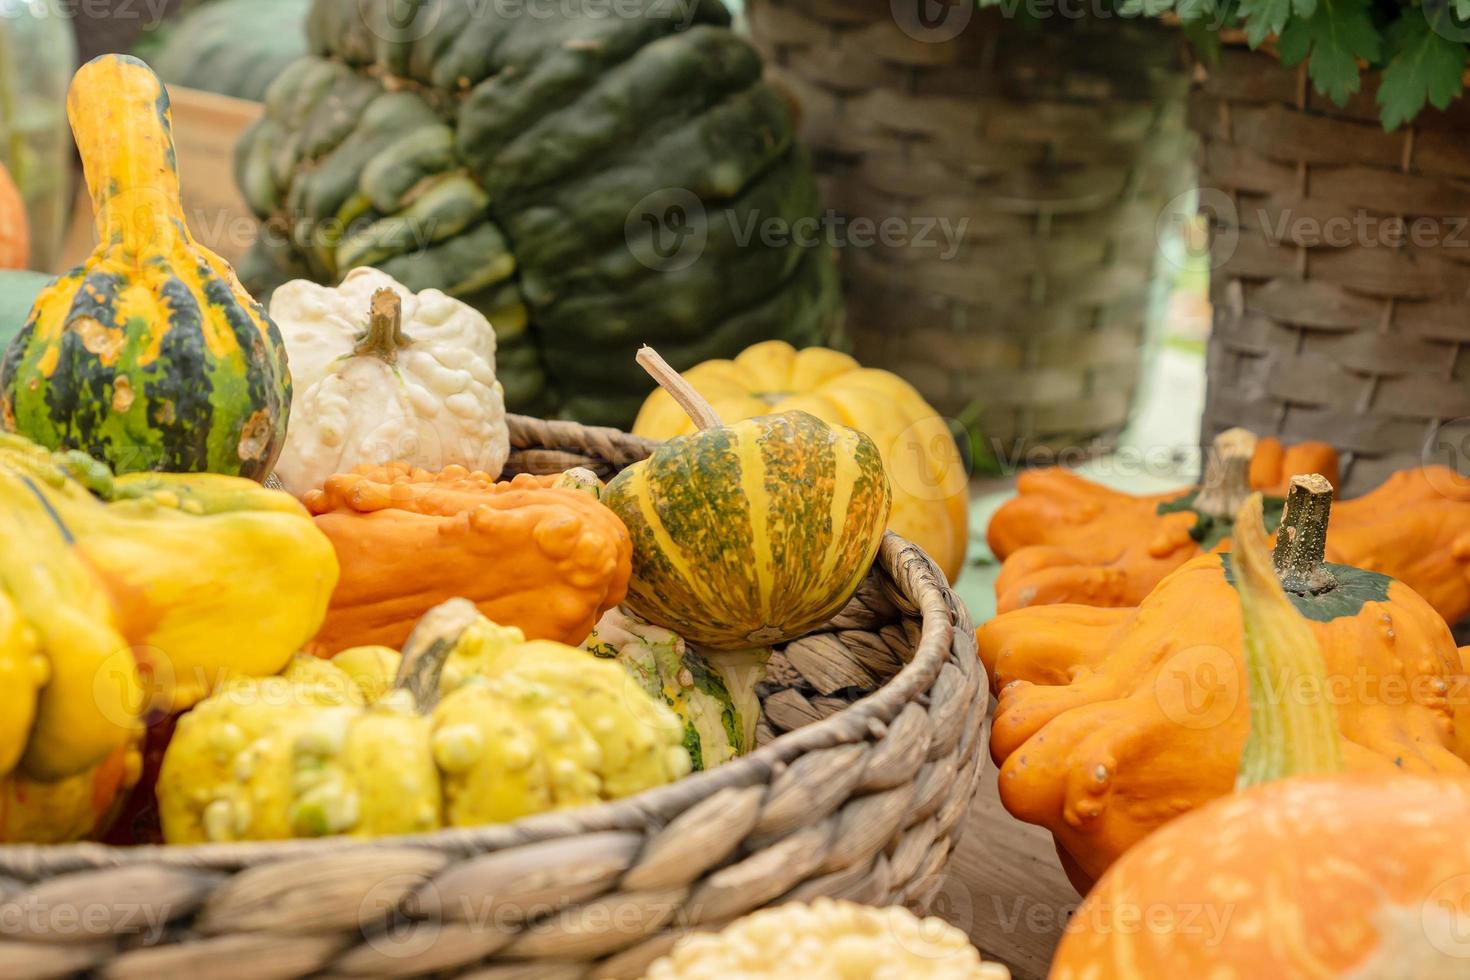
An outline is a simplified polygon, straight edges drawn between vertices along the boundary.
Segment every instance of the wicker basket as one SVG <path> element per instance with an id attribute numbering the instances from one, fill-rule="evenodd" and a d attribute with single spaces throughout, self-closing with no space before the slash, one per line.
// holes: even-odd
<path id="1" fill-rule="evenodd" d="M 371 841 L 329 840 L 125 849 L 96 845 L 0 847 L 0 976 L 37 979 L 83 972 L 107 978 L 207 977 L 212 980 L 448 973 L 492 980 L 636 976 L 687 930 L 713 928 L 760 906 L 825 895 L 923 908 L 936 891 L 983 766 L 988 688 L 969 617 L 935 566 L 921 551 L 889 533 L 870 575 L 852 602 L 827 627 L 778 651 L 762 691 L 764 747 L 716 769 L 623 801 L 487 827 Z M 607 474 L 646 455 L 652 444 L 615 431 L 511 417 L 512 471 L 548 472 L 582 464 Z"/>
<path id="2" fill-rule="evenodd" d="M 1036 31 L 1006 20 L 999 10 L 952 4 L 948 16 L 969 17 L 949 40 L 920 41 L 900 26 L 888 0 L 747 0 L 752 36 L 768 61 L 768 72 L 800 103 L 803 135 L 815 150 L 826 202 L 847 219 L 905 219 L 907 240 L 886 246 L 841 239 L 851 334 L 860 359 L 901 372 L 945 415 L 960 419 L 999 452 L 1074 445 L 1125 425 L 1139 378 L 1140 357 L 1161 209 L 1192 186 L 1192 138 L 1183 124 L 1188 81 L 1179 34 L 1150 22 L 1053 18 Z M 946 219 L 959 240 L 927 224 Z"/>
<path id="3" fill-rule="evenodd" d="M 1386 134 L 1378 120 L 1376 72 L 1365 73 L 1363 90 L 1342 108 L 1314 91 L 1303 70 L 1285 70 L 1269 52 L 1227 47 L 1217 65 L 1197 67 L 1189 119 L 1202 137 L 1201 205 L 1214 222 L 1212 297 L 1215 306 L 1203 440 L 1237 424 L 1267 435 L 1330 441 L 1343 451 L 1343 492 L 1354 496 L 1372 488 L 1393 471 L 1443 457 L 1435 450 L 1462 446 L 1470 426 L 1470 367 L 1460 355 L 1470 335 L 1470 106 L 1460 100 L 1447 113 L 1427 109 L 1411 126 Z M 1395 232 L 1396 221 L 1408 222 L 1408 234 Z"/>

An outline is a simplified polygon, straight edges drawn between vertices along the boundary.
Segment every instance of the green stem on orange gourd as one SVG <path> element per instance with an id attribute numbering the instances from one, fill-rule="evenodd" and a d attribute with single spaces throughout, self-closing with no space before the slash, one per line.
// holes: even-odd
<path id="1" fill-rule="evenodd" d="M 102 55 L 82 67 L 76 75 L 69 90 L 67 104 L 68 115 L 84 166 L 85 178 L 93 201 L 98 237 L 104 248 L 115 248 L 131 258 L 158 251 L 186 234 L 167 90 L 146 63 L 130 56 Z"/>
<path id="2" fill-rule="evenodd" d="M 1336 710 L 1328 698 L 1325 660 L 1312 629 L 1287 598 L 1268 549 L 1260 495 L 1255 494 L 1242 505 L 1236 518 L 1234 551 L 1230 557 L 1242 608 L 1246 670 L 1249 688 L 1250 729 L 1238 770 L 1237 789 L 1291 776 L 1338 772 L 1344 769 Z M 1279 540 L 1295 542 L 1287 548 L 1289 581 L 1318 581 L 1326 535 L 1315 532 L 1325 527 L 1333 489 L 1326 479 L 1316 474 L 1293 477 Z"/>
<path id="3" fill-rule="evenodd" d="M 680 406 L 695 423 L 698 429 L 703 430 L 722 426 L 723 422 L 710 404 L 670 365 L 651 346 L 643 345 L 637 354 L 636 361 Z"/>

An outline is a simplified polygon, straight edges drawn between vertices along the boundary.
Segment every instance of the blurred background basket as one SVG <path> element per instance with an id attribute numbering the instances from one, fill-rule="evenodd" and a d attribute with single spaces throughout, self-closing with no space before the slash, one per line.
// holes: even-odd
<path id="1" fill-rule="evenodd" d="M 636 977 L 688 930 L 716 928 L 756 908 L 823 895 L 924 910 L 937 892 L 985 761 L 988 689 L 968 614 L 922 551 L 889 533 L 869 576 L 849 605 L 823 629 L 776 652 L 762 687 L 761 749 L 722 766 L 622 801 L 479 828 L 365 841 L 344 838 L 174 847 L 112 848 L 94 845 L 0 847 L 0 976 L 39 979 L 84 973 L 118 979 L 178 976 L 264 980 L 312 975 L 357 976 L 458 975 L 545 980 Z M 511 416 L 512 471 L 550 472 L 581 464 L 607 474 L 646 455 L 652 444 L 612 430 Z"/>
<path id="2" fill-rule="evenodd" d="M 1461 99 L 1445 112 L 1427 109 L 1409 126 L 1384 133 L 1376 103 L 1379 73 L 1365 72 L 1362 90 L 1341 108 L 1313 90 L 1304 70 L 1286 71 L 1269 51 L 1226 45 L 1217 64 L 1197 64 L 1188 118 L 1201 137 L 1201 210 L 1209 214 L 1213 228 L 1211 296 L 1215 307 L 1203 441 L 1234 425 L 1293 440 L 1321 439 L 1343 451 L 1343 494 L 1358 496 L 1397 470 L 1434 462 L 1457 463 L 1470 430 L 1470 362 L 1461 355 L 1470 340 L 1470 105 Z"/>
<path id="3" fill-rule="evenodd" d="M 911 240 L 905 244 L 861 246 L 855 233 L 842 249 L 851 333 L 860 360 L 901 372 L 944 414 L 961 420 L 994 451 L 1075 445 L 1120 430 L 1128 419 L 1138 381 L 1159 229 L 1172 200 L 1192 186 L 1192 140 L 1183 123 L 1188 81 L 1178 32 L 1137 20 L 1053 17 L 1031 26 L 967 4 L 953 4 L 938 27 L 898 22 L 905 4 L 859 0 L 747 0 L 751 32 L 773 75 L 800 103 L 803 135 L 815 151 L 826 204 L 847 218 L 902 218 Z M 964 234 L 947 238 L 935 219 Z"/>

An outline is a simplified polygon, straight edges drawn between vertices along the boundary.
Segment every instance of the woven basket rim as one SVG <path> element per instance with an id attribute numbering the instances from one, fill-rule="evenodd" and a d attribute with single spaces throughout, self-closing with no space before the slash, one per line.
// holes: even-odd
<path id="1" fill-rule="evenodd" d="M 416 847 L 444 852 L 481 853 L 584 834 L 661 825 L 722 790 L 764 784 L 789 763 L 809 752 L 864 740 L 874 725 L 886 725 L 935 682 L 949 657 L 956 621 L 963 620 L 944 574 L 920 548 L 887 530 L 868 576 L 886 571 L 899 589 L 909 580 L 917 581 L 916 595 L 904 594 L 922 619 L 921 635 L 911 658 L 887 683 L 833 715 L 777 737 L 761 748 L 717 767 L 624 799 L 574 809 L 542 813 L 508 823 L 366 839 L 342 836 L 292 840 L 170 845 L 116 846 L 98 843 L 0 845 L 0 873 L 31 880 L 74 871 L 142 865 L 188 868 L 237 869 L 285 859 L 330 853 Z M 658 443 L 609 428 L 507 414 L 512 447 L 592 452 L 620 466 L 646 456 Z"/>

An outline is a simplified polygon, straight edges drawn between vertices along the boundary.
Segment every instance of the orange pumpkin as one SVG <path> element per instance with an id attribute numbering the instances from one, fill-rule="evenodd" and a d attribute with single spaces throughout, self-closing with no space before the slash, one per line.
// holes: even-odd
<path id="1" fill-rule="evenodd" d="M 342 571 L 322 628 L 308 649 L 325 657 L 354 646 L 379 645 L 400 648 L 424 613 L 450 598 L 468 598 L 492 621 L 519 628 L 530 638 L 580 645 L 604 612 L 624 600 L 631 571 L 632 540 L 620 519 L 596 499 L 597 482 L 586 470 L 542 478 L 523 474 L 501 484 L 486 475 L 453 465 L 436 474 L 396 463 L 331 477 L 323 489 L 308 493 L 303 501 L 336 550 Z"/>
<path id="2" fill-rule="evenodd" d="M 24 201 L 8 169 L 0 162 L 0 269 L 26 269 L 29 263 L 29 227 Z"/>
<path id="3" fill-rule="evenodd" d="M 1470 973 L 1470 849 L 1464 830 L 1470 823 L 1470 780 L 1405 775 L 1396 770 L 1345 773 L 1349 744 L 1338 739 L 1339 716 L 1331 700 L 1318 698 L 1271 699 L 1262 684 L 1251 684 L 1251 732 L 1239 776 L 1245 792 L 1218 800 L 1160 830 L 1113 865 L 1074 915 L 1054 959 L 1050 980 L 1135 980 L 1146 977 L 1212 977 L 1317 980 L 1324 978 L 1460 978 Z M 1321 689 L 1329 678 L 1319 631 L 1309 628 L 1273 581 L 1261 527 L 1247 530 L 1244 512 L 1239 522 L 1241 590 L 1252 680 L 1285 674 L 1306 690 Z"/>
<path id="4" fill-rule="evenodd" d="M 998 611 L 1005 612 L 1025 606 L 1065 602 L 1104 606 L 1136 606 L 1168 574 L 1200 553 L 1228 549 L 1230 528 L 1236 508 L 1252 489 L 1280 494 L 1287 478 L 1298 472 L 1322 472 L 1336 478 L 1337 453 L 1323 443 L 1305 443 L 1285 448 L 1274 438 L 1257 442 L 1252 434 L 1238 428 L 1216 437 L 1200 487 L 1158 495 L 1136 496 L 1109 489 L 1059 467 L 1022 473 L 1017 482 L 1018 496 L 1000 507 L 988 527 L 991 551 L 1005 562 L 996 583 Z"/>
<path id="5" fill-rule="evenodd" d="M 979 650 L 998 693 L 990 750 L 1001 767 L 999 785 L 1002 802 L 1013 815 L 1051 830 L 1073 879 L 1085 887 L 1130 847 L 1173 818 L 1231 791 L 1249 725 L 1242 626 L 1230 555 L 1208 554 L 1193 559 L 1165 578 L 1139 607 L 1105 610 L 1076 605 L 1035 606 L 1000 615 L 978 631 Z M 1324 651 L 1340 718 L 1343 753 L 1351 769 L 1470 775 L 1470 766 L 1457 755 L 1451 704 L 1470 694 L 1470 685 L 1447 625 L 1429 604 L 1408 587 L 1381 574 L 1322 562 L 1330 490 L 1322 498 L 1293 490 L 1282 553 L 1294 556 L 1291 574 L 1306 582 L 1292 598 Z M 1290 694 L 1274 677 L 1272 693 Z"/>

